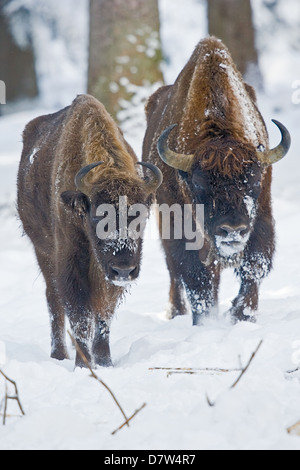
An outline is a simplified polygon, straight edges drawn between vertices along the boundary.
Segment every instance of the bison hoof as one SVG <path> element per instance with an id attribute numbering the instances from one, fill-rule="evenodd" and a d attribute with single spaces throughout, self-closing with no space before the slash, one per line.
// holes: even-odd
<path id="1" fill-rule="evenodd" d="M 245 322 L 256 323 L 257 320 L 256 317 L 255 313 L 251 311 L 248 315 L 245 311 L 237 311 L 234 308 L 230 310 L 230 314 L 231 318 L 233 324 L 236 324 L 240 322 Z"/>
<path id="2" fill-rule="evenodd" d="M 51 352 L 51 358 L 61 361 L 68 359 L 70 359 L 69 355 L 68 355 L 67 351 L 63 350 L 56 350 Z"/>
<path id="3" fill-rule="evenodd" d="M 201 326 L 203 324 L 203 320 L 204 316 L 203 314 L 193 313 L 192 317 L 193 319 L 193 326 Z"/>
<path id="4" fill-rule="evenodd" d="M 188 312 L 180 310 L 173 306 L 169 306 L 166 312 L 166 318 L 169 320 L 171 320 L 179 316 L 184 316 Z"/>
<path id="5" fill-rule="evenodd" d="M 84 369 L 93 368 L 94 365 L 90 357 L 88 358 L 80 356 L 77 354 L 76 353 L 75 368 L 79 368 Z"/>
<path id="6" fill-rule="evenodd" d="M 106 358 L 100 357 L 102 358 L 97 357 L 99 358 L 95 358 L 95 361 L 96 367 L 113 367 L 113 364 L 110 357 L 104 357 Z"/>

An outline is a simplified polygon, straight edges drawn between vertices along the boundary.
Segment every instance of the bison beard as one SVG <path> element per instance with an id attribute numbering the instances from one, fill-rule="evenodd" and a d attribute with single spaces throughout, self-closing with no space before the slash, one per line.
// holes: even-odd
<path id="1" fill-rule="evenodd" d="M 281 143 L 274 149 L 269 150 L 268 135 L 264 121 L 257 107 L 255 91 L 245 83 L 237 70 L 227 49 L 219 39 L 209 37 L 198 44 L 190 60 L 181 72 L 174 85 L 161 88 L 150 98 L 146 107 L 147 127 L 143 149 L 143 160 L 158 165 L 164 176 L 164 183 L 157 192 L 158 204 L 203 204 L 205 208 L 205 245 L 200 251 L 185 251 L 185 240 L 162 240 L 171 281 L 170 296 L 170 318 L 186 313 L 185 292 L 189 300 L 195 326 L 201 322 L 201 318 L 217 306 L 220 277 L 223 268 L 233 267 L 240 280 L 240 291 L 233 303 L 230 312 L 233 320 L 253 320 L 258 306 L 259 286 L 271 269 L 275 246 L 274 223 L 272 215 L 271 196 L 272 165 L 286 155 L 290 146 L 290 136 L 286 128 L 278 121 L 274 121 L 282 133 Z"/>
<path id="2" fill-rule="evenodd" d="M 97 237 L 96 229 L 99 221 L 96 209 L 101 205 L 112 205 L 118 214 L 119 196 L 126 196 L 129 205 L 140 204 L 149 207 L 156 190 L 162 182 L 162 175 L 159 169 L 152 164 L 138 163 L 135 154 L 124 138 L 121 132 L 101 103 L 91 96 L 81 95 L 76 98 L 72 105 L 54 114 L 37 118 L 27 125 L 23 134 L 23 149 L 18 176 L 18 211 L 25 231 L 33 243 L 39 265 L 44 276 L 51 323 L 52 357 L 61 360 L 69 357 L 65 342 L 65 315 L 69 320 L 74 338 L 83 353 L 91 365 L 108 366 L 112 365 L 109 344 L 109 326 L 115 310 L 125 292 L 124 284 L 134 281 L 139 275 L 142 245 L 142 238 L 131 244 L 129 239 L 102 240 Z M 81 357 L 77 352 L 75 365 L 85 367 Z M 140 164 L 148 174 L 143 178 Z"/>

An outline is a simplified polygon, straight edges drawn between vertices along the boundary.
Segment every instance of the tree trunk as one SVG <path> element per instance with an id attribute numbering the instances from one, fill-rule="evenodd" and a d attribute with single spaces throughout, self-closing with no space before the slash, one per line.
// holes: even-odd
<path id="1" fill-rule="evenodd" d="M 162 59 L 159 29 L 159 23 L 158 0 L 90 0 L 90 39 L 88 85 L 88 92 L 100 100 L 114 117 L 122 121 L 118 112 L 128 106 L 128 102 L 141 102 L 141 87 L 150 86 L 158 82 L 163 83 L 163 77 L 160 68 L 160 63 Z"/>
<path id="2" fill-rule="evenodd" d="M 34 64 L 34 57 L 32 48 L 29 46 L 23 49 L 17 45 L 10 31 L 8 19 L 4 16 L 3 7 L 0 11 L 0 79 L 6 84 L 6 102 L 9 103 L 16 101 L 20 99 L 37 97 L 38 93 L 36 76 Z"/>
<path id="3" fill-rule="evenodd" d="M 262 77 L 259 70 L 258 61 L 258 56 L 255 44 L 255 32 L 253 22 L 251 0 L 208 0 L 208 11 L 209 33 L 221 39 L 229 49 L 238 68 L 244 77 L 251 84 L 262 88 Z"/>

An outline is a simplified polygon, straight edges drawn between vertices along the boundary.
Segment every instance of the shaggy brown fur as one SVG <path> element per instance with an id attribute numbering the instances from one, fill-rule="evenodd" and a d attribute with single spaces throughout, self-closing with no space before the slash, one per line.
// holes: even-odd
<path id="1" fill-rule="evenodd" d="M 201 163 L 202 170 L 220 174 L 231 179 L 241 174 L 245 171 L 245 167 L 258 163 L 256 152 L 253 151 L 253 146 L 249 144 L 235 141 L 230 137 L 220 139 L 217 137 L 212 137 L 209 139 L 203 139 L 203 143 L 195 150 L 195 160 Z"/>
<path id="2" fill-rule="evenodd" d="M 105 203 L 113 204 L 118 213 L 118 196 L 128 196 L 128 204 L 140 203 L 149 206 L 151 198 L 150 186 L 136 167 L 137 158 L 103 105 L 90 95 L 77 96 L 71 106 L 51 115 L 38 117 L 27 125 L 23 134 L 23 148 L 18 177 L 18 211 L 25 231 L 33 243 L 40 268 L 45 278 L 47 299 L 50 313 L 52 336 L 52 358 L 61 359 L 68 357 L 65 341 L 64 324 L 66 314 L 69 319 L 75 339 L 90 362 L 100 365 L 111 365 L 109 342 L 109 325 L 114 312 L 124 293 L 124 287 L 113 284 L 128 273 L 128 279 L 135 280 L 139 274 L 142 244 L 141 240 L 132 242 L 126 239 L 120 245 L 119 240 L 99 240 L 96 234 L 97 218 L 96 210 L 99 205 Z M 80 192 L 75 186 L 74 177 L 81 168 L 98 161 L 104 163 L 89 172 L 84 179 L 84 192 Z M 76 365 L 83 366 L 82 358 L 77 354 Z"/>
<path id="3" fill-rule="evenodd" d="M 161 88 L 150 98 L 146 106 L 147 126 L 143 150 L 143 160 L 152 162 L 159 166 L 164 175 L 164 183 L 157 193 L 158 203 L 185 205 L 194 203 L 205 204 L 205 236 L 204 247 L 199 251 L 185 251 L 185 240 L 163 240 L 171 280 L 170 299 L 172 317 L 186 313 L 183 291 L 187 292 L 195 324 L 217 304 L 220 275 L 223 266 L 234 266 L 241 282 L 240 291 L 230 312 L 235 319 L 248 319 L 248 313 L 258 308 L 258 290 L 261 280 L 271 271 L 274 248 L 274 227 L 271 205 L 271 189 L 272 169 L 263 167 L 257 159 L 257 148 L 269 149 L 268 135 L 264 121 L 257 107 L 255 92 L 249 85 L 245 84 L 232 59 L 228 50 L 221 41 L 211 36 L 198 44 L 191 58 L 178 77 L 174 85 Z M 177 124 L 169 136 L 169 148 L 178 153 L 194 156 L 190 174 L 177 170 L 163 163 L 158 154 L 157 143 L 163 131 L 173 124 Z M 226 250 L 230 245 L 231 232 L 245 239 L 244 250 L 226 256 Z"/>

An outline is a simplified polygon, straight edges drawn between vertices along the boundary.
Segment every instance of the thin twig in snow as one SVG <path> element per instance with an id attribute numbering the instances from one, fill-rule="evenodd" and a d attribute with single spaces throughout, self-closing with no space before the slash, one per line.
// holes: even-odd
<path id="1" fill-rule="evenodd" d="M 221 374 L 241 371 L 243 369 L 236 369 L 214 368 L 178 368 L 159 367 L 155 367 L 153 368 L 149 368 L 149 370 L 159 370 L 166 371 L 168 372 L 167 377 L 168 377 L 174 374 L 184 374 L 193 375 L 209 373 L 214 373 Z"/>
<path id="2" fill-rule="evenodd" d="M 243 368 L 241 373 L 237 380 L 234 383 L 230 388 L 230 389 L 234 389 L 237 385 L 248 370 L 250 366 L 258 352 L 263 343 L 263 340 L 261 340 L 258 346 L 254 352 L 252 354 L 246 366 Z M 209 405 L 211 407 L 215 406 L 215 403 L 210 400 L 207 394 L 206 397 L 206 398 Z"/>
<path id="3" fill-rule="evenodd" d="M 241 374 L 231 387 L 231 389 L 235 388 L 236 386 L 239 382 L 245 373 L 246 373 L 255 357 L 263 343 L 263 340 L 261 340 L 258 346 L 251 356 L 251 357 L 248 363 L 244 369 L 242 370 Z"/>
<path id="4" fill-rule="evenodd" d="M 288 374 L 292 374 L 300 371 L 300 369 L 298 366 L 297 368 L 293 370 L 289 370 L 285 373 Z"/>
<path id="5" fill-rule="evenodd" d="M 298 421 L 298 422 L 288 428 L 287 427 L 287 431 L 289 434 L 298 435 L 299 437 L 300 433 L 300 421 Z"/>
<path id="6" fill-rule="evenodd" d="M 118 428 L 110 434 L 114 435 L 126 425 L 128 425 L 129 422 L 144 408 L 145 408 L 146 404 L 145 402 L 139 409 L 135 411 L 131 417 Z"/>
<path id="7" fill-rule="evenodd" d="M 136 410 L 134 414 L 129 418 L 126 415 L 115 395 L 106 383 L 97 376 L 90 366 L 90 365 L 86 357 L 79 346 L 77 342 L 70 332 L 69 330 L 68 333 L 73 344 L 76 350 L 80 356 L 86 366 L 89 370 L 91 374 L 91 377 L 98 381 L 110 394 L 117 406 L 121 412 L 125 420 L 125 422 L 116 430 L 111 433 L 114 434 L 120 429 L 127 425 L 129 428 L 129 422 L 146 406 L 145 402 L 143 405 L 140 409 Z"/>
<path id="8" fill-rule="evenodd" d="M 1 369 L 0 370 L 0 374 L 4 377 L 5 381 L 5 395 L 4 402 L 3 421 L 3 425 L 7 424 L 6 423 L 7 414 L 8 400 L 13 400 L 17 401 L 20 410 L 23 416 L 25 416 L 25 413 L 20 401 L 18 390 L 18 388 L 16 382 L 7 377 Z M 8 388 L 7 384 L 8 382 L 12 384 L 14 387 L 15 391 L 15 395 L 13 396 L 9 396 L 8 393 Z"/>
<path id="9" fill-rule="evenodd" d="M 114 401 L 120 410 L 125 420 L 128 421 L 128 419 L 125 413 L 116 397 L 112 391 L 107 385 L 107 384 L 100 379 L 94 372 L 90 366 L 88 361 L 75 339 L 68 330 L 68 333 L 75 348 L 78 353 L 83 361 L 90 372 L 92 377 L 105 387 L 112 397 Z"/>

